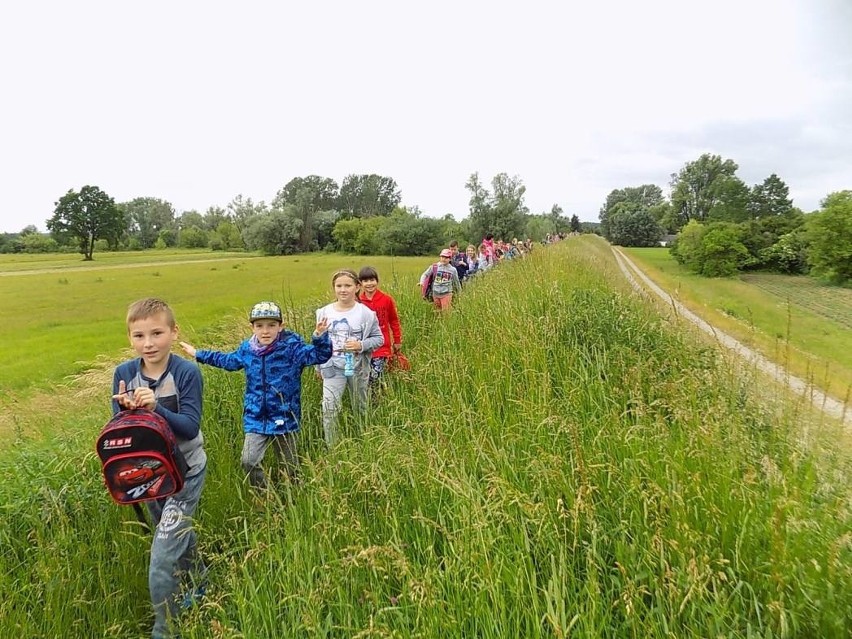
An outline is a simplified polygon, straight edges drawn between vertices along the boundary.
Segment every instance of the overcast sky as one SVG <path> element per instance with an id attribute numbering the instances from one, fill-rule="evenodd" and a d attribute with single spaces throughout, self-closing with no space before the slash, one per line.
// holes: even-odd
<path id="1" fill-rule="evenodd" d="M 225 205 L 238 194 L 268 203 L 292 177 L 316 174 L 340 181 L 350 173 L 379 173 L 396 179 L 405 205 L 417 205 L 427 215 L 467 217 L 469 195 L 463 185 L 474 171 L 487 183 L 500 171 L 519 176 L 527 188 L 526 203 L 533 213 L 558 204 L 568 213 L 592 222 L 610 190 L 647 183 L 659 184 L 667 194 L 670 175 L 708 151 L 739 163 L 739 175 L 749 186 L 776 172 L 789 186 L 795 204 L 808 212 L 829 192 L 852 188 L 852 0 L 677 0 L 429 1 L 189 1 L 5 1 L 0 9 L 0 180 L 0 231 L 15 232 L 32 223 L 42 231 L 60 195 L 88 184 L 97 185 L 119 202 L 146 195 L 171 201 L 177 212 Z"/>

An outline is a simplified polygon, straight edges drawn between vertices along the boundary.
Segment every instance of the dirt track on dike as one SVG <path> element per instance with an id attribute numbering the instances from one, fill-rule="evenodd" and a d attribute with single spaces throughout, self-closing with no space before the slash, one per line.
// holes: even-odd
<path id="1" fill-rule="evenodd" d="M 813 406 L 829 415 L 842 421 L 847 425 L 852 426 L 852 409 L 801 379 L 792 375 L 782 367 L 759 353 L 747 347 L 729 335 L 717 329 L 688 309 L 657 285 L 618 248 L 612 246 L 612 251 L 621 270 L 634 289 L 642 293 L 646 293 L 646 287 L 668 304 L 674 307 L 678 315 L 688 320 L 710 335 L 721 345 L 735 353 L 745 361 L 800 396 L 808 398 Z M 639 283 L 634 275 L 642 280 L 643 284 Z"/>

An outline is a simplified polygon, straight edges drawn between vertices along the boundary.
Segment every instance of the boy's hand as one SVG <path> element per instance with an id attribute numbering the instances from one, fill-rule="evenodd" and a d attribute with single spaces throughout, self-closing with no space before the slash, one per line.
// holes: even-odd
<path id="1" fill-rule="evenodd" d="M 346 340 L 344 344 L 344 350 L 349 352 L 358 353 L 362 352 L 363 347 L 361 342 L 353 338 L 351 338 Z"/>
<path id="2" fill-rule="evenodd" d="M 156 409 L 157 401 L 153 391 L 147 387 L 143 387 L 137 388 L 132 391 L 127 391 L 125 381 L 121 380 L 119 382 L 118 393 L 111 396 L 123 409 L 130 410 L 138 408 L 145 408 L 151 411 Z"/>
<path id="3" fill-rule="evenodd" d="M 153 390 L 147 387 L 140 387 L 135 389 L 133 399 L 137 407 L 145 408 L 151 411 L 155 410 L 157 403 L 157 401 Z"/>
<path id="4" fill-rule="evenodd" d="M 190 357 L 195 358 L 196 356 L 197 349 L 189 343 L 181 341 L 179 343 L 182 348 Z"/>
<path id="5" fill-rule="evenodd" d="M 131 410 L 137 407 L 136 403 L 133 398 L 133 391 L 128 392 L 126 389 L 126 385 L 124 380 L 120 380 L 117 394 L 115 394 L 111 397 L 119 404 L 119 406 L 126 410 Z"/>
<path id="6" fill-rule="evenodd" d="M 320 336 L 326 332 L 328 327 L 328 317 L 324 316 L 317 322 L 314 334 L 316 336 Z"/>

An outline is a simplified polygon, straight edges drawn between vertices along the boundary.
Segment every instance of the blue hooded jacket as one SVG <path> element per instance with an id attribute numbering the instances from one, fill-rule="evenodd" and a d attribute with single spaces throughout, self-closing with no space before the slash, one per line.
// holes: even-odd
<path id="1" fill-rule="evenodd" d="M 325 363 L 332 356 L 332 346 L 328 332 L 312 339 L 312 344 L 306 344 L 298 334 L 283 329 L 266 353 L 261 355 L 253 352 L 248 339 L 242 342 L 236 351 L 229 353 L 206 350 L 196 350 L 196 361 L 229 371 L 245 370 L 246 380 L 243 419 L 245 432 L 269 435 L 278 435 L 299 430 L 301 414 L 301 375 L 304 367 Z"/>

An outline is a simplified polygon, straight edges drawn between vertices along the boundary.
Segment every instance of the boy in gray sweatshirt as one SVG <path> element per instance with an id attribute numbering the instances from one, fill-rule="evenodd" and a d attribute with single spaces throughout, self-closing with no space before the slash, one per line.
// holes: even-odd
<path id="1" fill-rule="evenodd" d="M 420 277 L 421 291 L 423 297 L 427 300 L 427 294 L 431 287 L 431 291 L 434 307 L 440 311 L 449 311 L 451 305 L 454 291 L 461 291 L 461 285 L 456 268 L 451 263 L 452 253 L 451 249 L 445 249 L 440 252 L 439 261 L 429 266 Z"/>

